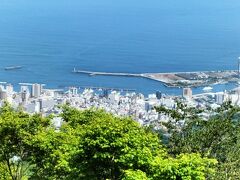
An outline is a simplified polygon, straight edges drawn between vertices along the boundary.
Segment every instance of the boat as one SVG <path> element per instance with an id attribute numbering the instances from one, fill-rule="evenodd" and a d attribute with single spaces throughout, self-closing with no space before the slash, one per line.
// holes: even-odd
<path id="1" fill-rule="evenodd" d="M 23 67 L 21 66 L 7 66 L 9 67 L 5 67 L 4 70 L 14 70 L 21 69 Z"/>

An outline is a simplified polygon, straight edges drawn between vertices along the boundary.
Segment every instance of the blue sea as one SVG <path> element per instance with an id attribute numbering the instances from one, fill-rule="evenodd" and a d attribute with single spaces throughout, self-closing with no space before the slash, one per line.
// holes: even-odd
<path id="1" fill-rule="evenodd" d="M 139 92 L 146 93 L 154 93 L 157 89 L 168 94 L 180 94 L 182 89 L 168 88 L 164 87 L 161 83 L 145 79 L 116 77 L 96 76 L 92 77 L 85 75 L 71 73 L 74 67 L 83 70 L 96 71 L 142 73 L 147 72 L 165 72 L 184 71 L 237 69 L 237 59 L 240 54 L 240 0 L 234 0 L 156 0 L 37 0 L 0 0 L 0 81 L 6 81 L 15 85 L 21 82 L 32 82 L 44 83 L 50 88 L 73 86 L 96 86 L 135 89 Z M 4 66 L 21 65 L 24 69 L 13 71 L 5 71 Z M 233 88 L 235 84 L 214 86 L 215 91 Z M 202 91 L 200 87 L 193 90 L 196 94 Z"/>

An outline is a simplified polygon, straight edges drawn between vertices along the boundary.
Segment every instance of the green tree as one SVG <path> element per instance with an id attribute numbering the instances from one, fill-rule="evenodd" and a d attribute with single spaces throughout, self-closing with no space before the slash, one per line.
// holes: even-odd
<path id="1" fill-rule="evenodd" d="M 21 111 L 16 111 L 9 106 L 6 102 L 0 109 L 0 161 L 7 172 L 5 173 L 8 175 L 14 180 L 19 180 L 25 178 L 28 174 L 32 164 L 30 162 L 32 150 L 31 146 L 27 142 L 41 129 L 49 125 L 49 120 L 41 117 L 37 115 L 31 116 Z"/>
<path id="2" fill-rule="evenodd" d="M 227 179 L 231 178 L 234 179 L 238 179 L 240 171 L 239 168 L 239 148 L 240 126 L 240 115 L 239 117 L 240 108 L 235 106 L 231 105 L 231 102 L 225 102 L 222 106 L 216 109 L 217 110 L 209 109 L 205 110 L 210 115 L 208 119 L 201 118 L 201 113 L 203 110 L 199 110 L 195 108 L 189 108 L 185 105 L 179 103 L 177 108 L 173 110 L 162 107 L 156 108 L 159 113 L 163 113 L 169 115 L 172 119 L 169 123 L 165 124 L 168 129 L 170 136 L 166 144 L 170 153 L 176 155 L 183 153 L 200 153 L 202 157 L 206 156 L 211 158 L 215 158 L 219 161 L 218 179 Z M 175 123 L 180 120 L 185 120 L 184 126 L 180 127 Z"/>
<path id="3" fill-rule="evenodd" d="M 77 127 L 75 123 L 69 121 L 70 124 L 74 124 L 78 132 L 83 132 L 81 135 L 81 139 L 78 145 L 79 149 L 79 153 L 77 153 L 73 160 L 73 166 L 77 166 L 79 172 L 76 174 L 81 174 L 86 179 L 116 179 L 120 177 L 124 170 L 131 169 L 135 170 L 136 169 L 147 171 L 151 162 L 156 155 L 161 154 L 166 154 L 156 134 L 151 133 L 147 131 L 131 119 L 127 118 L 119 118 L 102 111 L 89 110 L 82 113 L 77 122 L 86 122 Z"/>
<path id="4" fill-rule="evenodd" d="M 103 111 L 89 110 L 81 112 L 76 110 L 77 109 L 72 110 L 68 108 L 62 112 L 67 112 L 67 116 L 63 114 L 63 117 L 67 117 L 68 124 L 77 129 L 77 132 L 82 132 L 78 147 L 78 151 L 72 159 L 72 168 L 76 169 L 74 179 L 118 179 L 123 176 L 126 179 L 135 179 L 139 176 L 140 177 L 152 179 L 159 179 L 159 177 L 165 177 L 166 173 L 165 169 L 169 166 L 174 167 L 174 171 L 168 171 L 165 179 L 171 176 L 176 177 L 175 179 L 187 179 L 184 177 L 194 177 L 195 174 L 202 179 L 215 171 L 213 167 L 216 163 L 215 160 L 200 157 L 199 155 L 182 155 L 176 158 L 171 157 L 166 153 L 166 149 L 162 146 L 157 134 L 142 127 L 136 122 L 128 118 L 122 118 L 116 117 Z"/>
<path id="5" fill-rule="evenodd" d="M 164 159 L 161 157 L 156 157 L 152 164 L 152 179 L 155 180 L 161 179 L 164 180 L 179 180 L 177 179 L 184 180 L 203 180 L 207 178 L 209 179 L 213 177 L 215 170 L 214 168 L 217 163 L 218 162 L 214 159 L 203 158 L 198 154 L 181 154 L 174 158 L 170 158 Z"/>
<path id="6" fill-rule="evenodd" d="M 11 177 L 8 171 L 7 167 L 4 163 L 0 163 L 0 179 L 3 180 L 11 180 Z"/>
<path id="7" fill-rule="evenodd" d="M 19 110 L 14 110 L 6 103 L 0 110 L 0 178 L 5 179 L 19 180 L 30 179 L 44 179 L 48 180 L 63 179 L 101 179 L 130 179 L 148 179 L 155 180 L 155 179 L 172 177 L 172 179 L 182 179 L 191 178 L 195 176 L 203 179 L 214 172 L 213 166 L 216 162 L 211 159 L 203 158 L 198 155 L 192 154 L 185 154 L 175 157 L 170 157 L 159 139 L 158 134 L 151 131 L 141 126 L 130 118 L 118 117 L 100 110 L 89 109 L 85 111 L 81 111 L 64 105 L 62 115 L 64 122 L 60 129 L 55 129 L 51 123 L 51 117 L 44 118 L 39 115 L 30 115 Z"/>
<path id="8" fill-rule="evenodd" d="M 57 132 L 54 128 L 50 128 L 40 132 L 33 137 L 29 143 L 32 148 L 32 162 L 35 166 L 32 169 L 32 174 L 31 179 L 67 179 L 71 173 L 74 173 L 75 169 L 70 167 L 70 160 L 73 155 L 77 152 L 77 144 L 80 140 L 78 134 L 74 129 L 69 126 L 63 125 Z"/>
<path id="9" fill-rule="evenodd" d="M 151 180 L 147 177 L 146 173 L 140 170 L 128 170 L 124 171 L 124 174 L 122 180 Z"/>

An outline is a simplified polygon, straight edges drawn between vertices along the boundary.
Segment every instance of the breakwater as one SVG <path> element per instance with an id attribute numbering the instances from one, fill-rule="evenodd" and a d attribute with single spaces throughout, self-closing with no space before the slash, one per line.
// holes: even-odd
<path id="1" fill-rule="evenodd" d="M 90 71 L 78 70 L 74 69 L 73 72 L 76 73 L 87 74 L 93 76 L 97 75 L 108 76 L 123 76 L 136 77 L 140 77 L 144 74 L 140 74 L 126 73 L 119 73 L 103 72 L 98 72 Z"/>
<path id="2" fill-rule="evenodd" d="M 97 72 L 93 71 L 77 70 L 75 67 L 73 71 L 75 73 L 86 74 L 92 76 L 117 76 L 134 77 L 145 78 L 160 82 L 169 87 L 196 87 L 207 86 L 215 84 L 222 84 L 230 82 L 239 82 L 239 75 L 237 70 L 233 70 L 213 71 L 206 71 L 184 72 L 180 72 L 158 73 L 141 73 L 137 74 L 133 73 L 127 73 Z"/>

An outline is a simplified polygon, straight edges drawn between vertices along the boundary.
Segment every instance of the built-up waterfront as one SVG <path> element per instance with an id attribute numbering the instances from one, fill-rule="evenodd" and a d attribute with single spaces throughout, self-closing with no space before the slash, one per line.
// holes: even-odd
<path id="1" fill-rule="evenodd" d="M 44 86 L 40 84 L 33 84 L 21 83 L 20 91 L 16 92 L 11 84 L 4 84 L 0 85 L 0 105 L 7 101 L 15 108 L 22 107 L 23 110 L 29 113 L 41 113 L 44 117 L 51 114 L 58 115 L 62 112 L 58 105 L 70 104 L 69 105 L 81 110 L 92 108 L 102 109 L 117 116 L 130 116 L 141 124 L 145 125 L 156 124 L 156 122 L 164 122 L 170 120 L 166 115 L 157 113 L 154 107 L 161 106 L 172 109 L 176 108 L 177 101 L 181 101 L 185 103 L 189 106 L 205 109 L 208 107 L 216 108 L 226 101 L 232 101 L 235 105 L 240 105 L 240 89 L 234 89 L 231 91 L 212 93 L 210 88 L 205 88 L 205 93 L 193 95 L 191 88 L 184 88 L 182 96 L 169 96 L 158 92 L 144 96 L 143 94 L 134 92 L 124 92 L 102 88 L 102 89 L 95 90 L 88 88 L 83 89 L 79 92 L 79 88 L 74 87 L 70 87 L 66 90 L 56 89 L 48 89 Z M 58 117 L 56 122 L 60 122 Z"/>
<path id="2" fill-rule="evenodd" d="M 207 71 L 185 72 L 180 72 L 158 73 L 143 73 L 139 74 L 129 73 L 120 73 L 100 72 L 88 71 L 78 70 L 74 67 L 73 73 L 87 74 L 91 76 L 98 76 L 96 75 L 105 76 L 119 76 L 132 77 L 136 77 L 145 78 L 160 82 L 167 86 L 168 87 L 177 87 L 181 88 L 188 87 L 199 87 L 212 85 L 217 84 L 224 84 L 230 82 L 236 82 L 236 84 L 239 80 L 239 71 L 235 70 L 213 71 Z"/>

